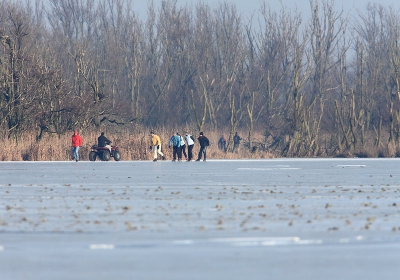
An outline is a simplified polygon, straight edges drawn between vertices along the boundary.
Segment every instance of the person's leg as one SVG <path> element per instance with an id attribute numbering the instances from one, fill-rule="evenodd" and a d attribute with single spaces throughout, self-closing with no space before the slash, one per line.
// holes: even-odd
<path id="1" fill-rule="evenodd" d="M 157 160 L 157 147 L 155 144 L 153 147 L 153 160 Z"/>
<path id="2" fill-rule="evenodd" d="M 177 160 L 176 159 L 177 151 L 177 147 L 175 146 L 173 146 L 173 161 Z"/>
<path id="3" fill-rule="evenodd" d="M 161 150 L 161 145 L 159 145 L 155 147 L 158 147 L 157 151 L 158 155 L 159 153 L 164 160 L 164 155 Z"/>
<path id="4" fill-rule="evenodd" d="M 182 160 L 182 147 L 177 147 L 178 160 Z"/>
<path id="5" fill-rule="evenodd" d="M 78 147 L 74 147 L 73 150 L 73 154 L 76 161 L 79 161 L 79 145 Z"/>
<path id="6" fill-rule="evenodd" d="M 199 150 L 197 161 L 200 161 L 202 157 L 203 149 L 205 148 L 201 147 L 200 148 L 200 152 Z"/>
<path id="7" fill-rule="evenodd" d="M 204 147 L 203 151 L 204 155 L 204 157 L 203 161 L 206 161 L 206 151 L 207 147 Z"/>
<path id="8" fill-rule="evenodd" d="M 193 151 L 192 153 L 193 147 L 195 145 L 189 145 L 188 148 L 188 160 L 192 160 L 193 158 Z"/>
<path id="9" fill-rule="evenodd" d="M 182 152 L 186 159 L 188 159 L 188 155 L 186 153 L 186 145 L 184 145 L 181 147 L 182 151 Z"/>

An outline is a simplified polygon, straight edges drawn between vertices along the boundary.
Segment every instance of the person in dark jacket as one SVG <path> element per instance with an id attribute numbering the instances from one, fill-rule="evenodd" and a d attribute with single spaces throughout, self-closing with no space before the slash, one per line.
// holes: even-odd
<path id="1" fill-rule="evenodd" d="M 226 150 L 226 139 L 222 134 L 218 142 L 218 146 L 220 150 L 225 152 Z"/>
<path id="2" fill-rule="evenodd" d="M 203 132 L 200 132 L 200 134 L 198 138 L 197 138 L 199 142 L 200 146 L 200 150 L 198 155 L 198 159 L 195 161 L 200 161 L 202 157 L 203 154 L 204 156 L 203 161 L 206 161 L 206 150 L 207 148 L 210 144 L 208 138 L 205 136 L 204 136 Z"/>
<path id="3" fill-rule="evenodd" d="M 105 147 L 109 149 L 111 152 L 111 145 L 110 147 L 111 141 L 104 136 L 104 132 L 101 132 L 101 134 L 98 138 L 98 146 L 101 147 Z"/>
<path id="4" fill-rule="evenodd" d="M 242 139 L 238 134 L 236 131 L 235 134 L 233 138 L 234 145 L 233 148 L 232 152 L 233 152 L 239 147 L 240 143 L 240 142 Z"/>

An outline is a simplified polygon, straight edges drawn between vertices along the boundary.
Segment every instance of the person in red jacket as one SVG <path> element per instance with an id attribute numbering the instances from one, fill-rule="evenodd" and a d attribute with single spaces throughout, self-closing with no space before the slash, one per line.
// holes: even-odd
<path id="1" fill-rule="evenodd" d="M 72 136 L 72 153 L 77 163 L 79 160 L 79 147 L 82 146 L 82 139 L 77 130 L 75 130 L 73 135 Z"/>

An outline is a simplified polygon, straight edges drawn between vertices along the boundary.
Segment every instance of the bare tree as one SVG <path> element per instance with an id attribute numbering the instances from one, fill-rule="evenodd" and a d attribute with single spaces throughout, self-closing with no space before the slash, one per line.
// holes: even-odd
<path id="1" fill-rule="evenodd" d="M 3 95 L 2 97 L 1 108 L 3 112 L 3 122 L 6 126 L 8 131 L 13 134 L 17 134 L 23 131 L 27 127 L 23 123 L 29 123 L 29 112 L 24 110 L 29 104 L 34 97 L 30 95 L 30 92 L 26 92 L 24 87 L 28 82 L 30 69 L 27 64 L 29 64 L 29 56 L 26 42 L 29 38 L 31 32 L 32 20 L 29 14 L 27 14 L 21 5 L 13 5 L 5 1 L 2 11 L 2 26 L 0 26 L 0 38 L 3 47 L 1 76 L 2 80 L 2 89 Z"/>
<path id="2" fill-rule="evenodd" d="M 285 130 L 282 121 L 287 119 L 286 112 L 291 111 L 288 106 L 291 99 L 291 93 L 285 89 L 291 88 L 288 82 L 292 76 L 296 61 L 300 63 L 299 70 L 303 69 L 301 63 L 304 55 L 303 51 L 299 51 L 300 46 L 303 50 L 307 40 L 300 35 L 301 18 L 296 11 L 293 15 L 290 10 L 282 8 L 280 15 L 264 4 L 262 11 L 262 22 L 259 24 L 263 27 L 252 37 L 251 28 L 247 28 L 247 35 L 249 42 L 249 79 L 251 79 L 251 90 L 249 90 L 249 101 L 247 104 L 247 111 L 249 119 L 249 147 L 253 149 L 252 138 L 254 124 L 258 122 L 262 116 L 266 120 L 268 135 L 274 135 L 275 140 L 279 141 L 284 136 Z"/>
<path id="3" fill-rule="evenodd" d="M 217 89 L 216 93 L 210 103 L 210 113 L 216 115 L 221 108 L 226 110 L 226 115 L 229 116 L 229 123 L 230 131 L 226 150 L 230 150 L 233 144 L 233 139 L 237 126 L 245 112 L 245 108 L 243 100 L 246 89 L 244 85 L 246 72 L 245 65 L 245 34 L 241 22 L 241 18 L 238 14 L 235 6 L 225 3 L 219 7 L 216 21 L 216 40 L 215 42 L 217 50 L 214 57 L 216 70 L 216 85 Z M 224 106 L 229 104 L 229 107 Z"/>
<path id="4" fill-rule="evenodd" d="M 196 35 L 193 39 L 193 43 L 192 52 L 196 74 L 192 79 L 193 83 L 190 93 L 191 101 L 191 105 L 198 130 L 202 132 L 207 119 L 207 112 L 212 110 L 213 106 L 211 96 L 214 95 L 216 78 L 214 64 L 214 52 L 216 47 L 215 28 L 214 19 L 210 11 L 210 7 L 205 4 L 198 4 L 196 7 L 196 13 L 194 31 Z M 211 121 L 216 125 L 215 115 L 211 114 Z"/>
<path id="5" fill-rule="evenodd" d="M 382 138 L 382 125 L 388 125 L 389 137 L 388 141 L 394 149 L 398 146 L 399 132 L 399 118 L 398 114 L 399 104 L 399 98 L 398 94 L 399 88 L 398 79 L 399 57 L 398 39 L 399 33 L 399 19 L 397 13 L 392 9 L 388 9 L 381 5 L 375 4 L 368 4 L 366 14 L 360 14 L 355 31 L 359 39 L 359 48 L 362 52 L 363 64 L 364 66 L 362 70 L 363 82 L 362 92 L 357 92 L 356 97 L 362 98 L 362 109 L 365 113 L 366 117 L 365 124 L 368 128 L 372 127 L 375 132 L 376 146 L 386 147 L 385 143 Z"/>
<path id="6" fill-rule="evenodd" d="M 327 98 L 326 94 L 333 91 L 337 86 L 329 77 L 330 70 L 338 63 L 333 57 L 334 52 L 338 49 L 341 36 L 343 36 L 347 22 L 347 18 L 343 17 L 343 11 L 339 12 L 334 11 L 334 1 L 328 1 L 310 0 L 310 5 L 312 12 L 312 16 L 309 25 L 308 30 L 310 38 L 311 57 L 313 64 L 312 82 L 310 85 L 311 94 L 309 97 L 309 102 L 302 110 L 302 125 L 297 132 L 299 136 L 292 139 L 291 147 L 297 150 L 303 145 L 304 151 L 299 153 L 308 156 L 315 156 L 319 151 L 319 134 L 321 121 L 324 115 L 325 103 Z"/>

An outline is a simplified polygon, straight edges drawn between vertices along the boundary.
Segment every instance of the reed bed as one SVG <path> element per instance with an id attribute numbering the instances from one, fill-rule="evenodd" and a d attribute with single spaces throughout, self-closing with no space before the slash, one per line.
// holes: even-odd
<path id="1" fill-rule="evenodd" d="M 36 140 L 35 133 L 26 133 L 16 138 L 6 138 L 1 140 L 2 150 L 0 161 L 67 161 L 72 160 L 71 147 L 71 137 L 73 133 L 72 131 L 63 135 L 49 134 L 44 135 L 40 141 Z M 100 130 L 80 130 L 79 132 L 83 140 L 83 144 L 79 151 L 80 159 L 84 161 L 89 160 L 89 154 L 91 146 L 97 143 L 97 138 L 103 130 L 107 138 L 111 140 L 113 145 L 117 145 L 121 151 L 122 160 L 152 160 L 152 153 L 149 153 L 150 139 L 150 129 L 139 127 L 134 128 L 111 128 Z M 236 151 L 232 152 L 225 152 L 218 149 L 218 141 L 222 133 L 228 139 L 228 133 L 224 133 L 219 131 L 204 131 L 205 136 L 209 138 L 211 144 L 207 151 L 207 159 L 251 159 L 270 158 L 275 157 L 272 153 L 265 151 L 252 152 L 244 146 L 245 140 L 244 134 L 239 134 L 243 138 L 242 143 Z M 168 160 L 172 159 L 172 148 L 168 148 L 168 143 L 171 136 L 179 131 L 183 136 L 186 129 L 176 130 L 161 128 L 155 129 L 155 133 L 160 136 L 162 143 L 162 150 Z M 196 159 L 199 149 L 199 145 L 197 139 L 192 153 Z M 199 133 L 197 131 L 188 129 L 190 132 L 196 139 Z M 263 141 L 263 136 L 255 134 L 254 140 Z"/>

